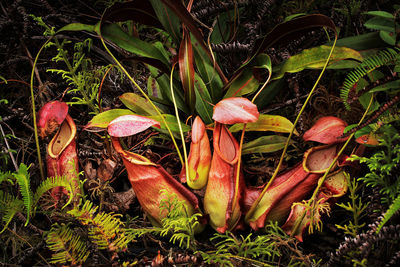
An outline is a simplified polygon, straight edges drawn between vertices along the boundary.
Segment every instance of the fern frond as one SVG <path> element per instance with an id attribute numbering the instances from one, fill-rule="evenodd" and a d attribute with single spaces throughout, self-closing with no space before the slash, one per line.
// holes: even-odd
<path id="1" fill-rule="evenodd" d="M 81 208 L 77 207 L 68 212 L 70 214 L 76 218 L 84 225 L 90 225 L 89 232 L 89 238 L 96 244 L 99 249 L 107 249 L 114 250 L 121 249 L 125 248 L 129 240 L 133 240 L 129 238 L 125 239 L 122 237 L 125 236 L 124 223 L 118 218 L 122 215 L 117 214 L 109 213 L 102 212 L 95 215 L 98 207 L 93 207 L 93 203 L 87 200 Z"/>
<path id="2" fill-rule="evenodd" d="M 265 231 L 268 233 L 264 235 L 257 235 L 254 239 L 251 233 L 245 237 L 241 235 L 239 239 L 232 233 L 228 231 L 223 234 L 217 233 L 209 240 L 214 241 L 219 241 L 215 244 L 216 250 L 211 253 L 207 253 L 200 251 L 198 251 L 206 263 L 217 263 L 222 266 L 234 266 L 232 260 L 233 259 L 239 260 L 245 262 L 254 263 L 255 266 L 273 266 L 265 264 L 268 262 L 274 262 L 274 258 L 279 258 L 283 255 L 279 249 L 279 242 L 275 242 L 275 240 L 283 240 L 284 236 L 288 238 L 286 234 L 282 232 L 283 235 L 277 232 L 277 225 L 273 225 L 273 231 L 271 226 L 266 226 L 267 230 L 271 229 L 271 231 Z"/>
<path id="3" fill-rule="evenodd" d="M 90 228 L 89 233 L 89 237 L 94 240 L 97 245 L 99 249 L 107 249 L 111 243 L 113 243 L 114 238 L 121 234 L 123 232 L 122 229 L 123 224 L 118 217 L 121 215 L 115 214 L 108 214 L 103 212 L 96 215 L 91 224 L 95 227 Z"/>
<path id="4" fill-rule="evenodd" d="M 340 92 L 340 96 L 347 110 L 350 110 L 350 106 L 348 102 L 349 93 L 352 88 L 354 88 L 361 78 L 370 73 L 374 70 L 380 67 L 385 65 L 394 64 L 400 52 L 400 49 L 396 48 L 392 49 L 390 48 L 381 51 L 377 54 L 367 58 L 361 63 L 352 71 L 348 74 L 344 82 Z"/>
<path id="5" fill-rule="evenodd" d="M 74 188 L 70 181 L 64 176 L 56 176 L 54 177 L 48 178 L 41 183 L 37 189 L 34 196 L 34 205 L 35 207 L 39 200 L 43 195 L 43 194 L 52 189 L 56 187 L 63 187 L 68 191 L 69 195 L 69 199 L 63 208 L 68 205 L 70 204 L 74 197 Z"/>
<path id="6" fill-rule="evenodd" d="M 381 222 L 378 226 L 376 230 L 377 233 L 380 233 L 379 232 L 382 228 L 397 211 L 400 210 L 400 193 L 390 206 L 388 210 L 385 213 L 383 218 Z"/>
<path id="7" fill-rule="evenodd" d="M 27 215 L 27 219 L 25 225 L 26 226 L 28 225 L 31 212 L 33 204 L 33 192 L 31 191 L 30 184 L 30 176 L 28 172 L 28 168 L 25 164 L 21 163 L 19 167 L 19 168 L 18 172 L 14 173 L 13 172 L 13 176 L 16 180 L 19 186 L 21 195 L 22 195 L 23 201 L 26 211 Z"/>
<path id="8" fill-rule="evenodd" d="M 86 242 L 82 241 L 80 236 L 75 233 L 66 225 L 60 226 L 56 224 L 52 228 L 47 235 L 46 240 L 47 245 L 49 249 L 55 252 L 52 256 L 50 263 L 66 263 L 71 262 L 72 265 L 80 264 L 86 261 L 90 253 L 87 249 Z"/>
<path id="9" fill-rule="evenodd" d="M 379 120 L 380 123 L 383 124 L 387 124 L 391 123 L 395 121 L 400 121 L 400 113 L 398 110 L 395 112 L 390 112 L 386 114 L 381 116 Z"/>
<path id="10" fill-rule="evenodd" d="M 140 234 L 139 232 L 129 231 L 130 229 L 124 229 L 124 232 L 117 237 L 109 246 L 110 250 L 116 250 L 112 248 L 126 248 L 128 244 L 134 241 L 135 241 L 138 236 L 138 235 L 142 235 L 145 234 L 146 231 L 140 231 Z M 131 229 L 133 230 L 150 230 L 146 232 L 148 233 L 152 233 L 154 232 L 153 229 L 145 228 L 140 228 L 142 229 Z"/>
<path id="11" fill-rule="evenodd" d="M 93 207 L 93 203 L 87 200 L 81 208 L 77 207 L 67 212 L 71 215 L 82 221 L 83 223 L 88 224 L 91 220 L 91 219 L 97 210 L 97 206 Z"/>
<path id="12" fill-rule="evenodd" d="M 0 191 L 0 214 L 4 214 L 2 216 L 2 221 L 6 224 L 0 232 L 0 234 L 8 227 L 9 223 L 10 223 L 17 212 L 22 212 L 24 209 L 24 205 L 23 201 L 12 195 L 6 192 Z"/>
<path id="13" fill-rule="evenodd" d="M 11 180 L 13 177 L 11 172 L 10 171 L 4 172 L 0 171 L 0 185 L 3 181 L 7 181 L 12 183 L 12 180 Z"/>
<path id="14" fill-rule="evenodd" d="M 150 228 L 130 228 L 126 229 L 125 234 L 127 236 L 128 236 L 133 239 L 136 239 L 143 236 L 143 235 L 150 234 L 158 234 L 162 232 L 163 228 L 159 227 L 152 227 Z"/>

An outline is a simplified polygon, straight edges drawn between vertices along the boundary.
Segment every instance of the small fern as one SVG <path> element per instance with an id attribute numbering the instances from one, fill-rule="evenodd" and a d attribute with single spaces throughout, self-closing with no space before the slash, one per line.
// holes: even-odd
<path id="1" fill-rule="evenodd" d="M 359 184 L 357 183 L 356 179 L 351 179 L 348 173 L 344 172 L 347 182 L 349 191 L 349 195 L 350 201 L 346 203 L 342 203 L 336 204 L 347 211 L 352 213 L 353 219 L 347 224 L 343 226 L 339 225 L 336 225 L 337 228 L 343 230 L 345 234 L 348 234 L 354 237 L 356 237 L 360 229 L 365 226 L 365 223 L 360 223 L 360 220 L 364 211 L 368 207 L 369 203 L 364 203 L 357 193 L 360 188 Z"/>
<path id="2" fill-rule="evenodd" d="M 4 172 L 0 171 L 0 185 L 2 182 L 6 182 L 13 183 L 13 176 L 11 172 L 10 171 Z"/>
<path id="3" fill-rule="evenodd" d="M 298 263 L 302 262 L 302 264 L 311 264 L 311 261 L 300 252 L 296 247 L 296 241 L 285 233 L 277 224 L 277 222 L 270 222 L 266 226 L 264 235 L 259 234 L 254 238 L 251 233 L 245 237 L 244 236 L 236 237 L 233 233 L 227 232 L 223 234 L 217 233 L 209 240 L 214 241 L 218 241 L 215 245 L 216 250 L 207 252 L 201 251 L 197 251 L 202 257 L 205 263 L 212 264 L 216 264 L 219 266 L 236 266 L 238 261 L 246 263 L 250 266 L 276 266 L 277 264 L 286 266 L 285 264 L 292 266 L 296 263 L 292 262 L 292 256 L 288 259 L 284 259 L 284 255 L 286 256 L 291 254 L 298 259 Z"/>
<path id="4" fill-rule="evenodd" d="M 381 51 L 377 54 L 367 58 L 361 63 L 352 71 L 348 74 L 345 80 L 340 92 L 340 96 L 347 110 L 350 110 L 350 106 L 348 102 L 349 93 L 357 84 L 361 78 L 370 73 L 376 69 L 382 66 L 387 65 L 394 64 L 400 52 L 400 49 L 396 48 L 390 48 Z"/>
<path id="5" fill-rule="evenodd" d="M 76 265 L 84 263 L 88 257 L 90 253 L 87 249 L 86 242 L 82 241 L 80 235 L 78 235 L 66 225 L 61 225 L 55 224 L 52 228 L 47 235 L 46 239 L 47 247 L 54 252 L 51 259 L 50 263 L 59 263 L 63 264 L 67 263 L 71 263 L 71 265 Z"/>
<path id="6" fill-rule="evenodd" d="M 186 201 L 180 201 L 175 194 L 169 194 L 166 189 L 159 192 L 165 197 L 160 203 L 160 213 L 166 211 L 167 215 L 162 219 L 162 223 L 163 229 L 160 233 L 161 236 L 166 236 L 167 234 L 171 234 L 170 242 L 174 243 L 179 241 L 179 246 L 183 248 L 195 250 L 195 229 L 200 226 L 198 219 L 201 215 L 199 213 L 189 216 L 185 202 Z"/>
<path id="7" fill-rule="evenodd" d="M 98 249 L 121 250 L 126 248 L 127 244 L 133 240 L 134 238 L 126 237 L 123 222 L 118 218 L 122 215 L 117 214 L 101 212 L 96 214 L 98 207 L 94 206 L 92 202 L 86 201 L 82 207 L 76 207 L 67 213 L 78 219 L 81 224 L 90 226 L 89 229 L 88 236 L 91 241 L 97 245 Z"/>
<path id="8" fill-rule="evenodd" d="M 13 176 L 16 180 L 19 186 L 20 192 L 22 196 L 23 200 L 24 206 L 26 210 L 27 219 L 25 225 L 26 226 L 28 225 L 30 216 L 32 210 L 33 202 L 33 194 L 30 187 L 30 176 L 28 172 L 28 168 L 25 164 L 21 163 L 19 167 L 19 168 L 18 172 L 13 173 Z"/>
<path id="9" fill-rule="evenodd" d="M 390 125 L 385 125 L 381 127 L 382 135 L 380 141 L 380 145 L 382 148 L 370 157 L 361 157 L 353 155 L 347 160 L 352 161 L 358 161 L 367 165 L 369 172 L 364 177 L 360 177 L 359 180 L 363 181 L 367 186 L 376 187 L 382 195 L 382 203 L 392 203 L 400 191 L 400 181 L 397 169 L 398 170 L 400 162 L 400 135 L 394 127 Z"/>
<path id="10" fill-rule="evenodd" d="M 37 23 L 45 29 L 44 36 L 54 36 L 53 41 L 48 43 L 46 47 L 47 48 L 54 46 L 57 50 L 57 55 L 52 58 L 52 61 L 65 63 L 67 69 L 49 69 L 46 71 L 61 75 L 62 79 L 64 79 L 70 87 L 68 91 L 69 94 L 73 94 L 72 101 L 67 104 L 80 104 L 87 105 L 91 110 L 95 114 L 99 113 L 99 103 L 97 103 L 101 79 L 108 69 L 112 68 L 112 65 L 104 66 L 97 68 L 93 68 L 91 60 L 86 57 L 86 52 L 90 52 L 92 41 L 92 39 L 88 38 L 82 42 L 75 43 L 73 49 L 72 60 L 66 47 L 72 42 L 65 39 L 60 42 L 55 35 L 55 31 L 54 27 L 50 27 L 39 17 L 32 16 Z"/>
<path id="11" fill-rule="evenodd" d="M 383 218 L 381 222 L 378 226 L 376 230 L 377 233 L 379 233 L 382 228 L 397 211 L 400 210 L 400 193 L 390 206 L 388 210 L 385 213 Z"/>
<path id="12" fill-rule="evenodd" d="M 198 230 L 201 226 L 199 224 L 199 217 L 203 216 L 199 212 L 189 216 L 185 202 L 186 201 L 180 201 L 175 194 L 170 194 L 165 190 L 161 190 L 160 192 L 164 197 L 159 206 L 161 212 L 166 214 L 162 221 L 162 227 L 140 228 L 130 228 L 125 230 L 126 238 L 132 240 L 147 234 L 151 234 L 161 236 L 163 237 L 168 236 L 170 237 L 169 241 L 174 244 L 176 244 L 181 248 L 196 251 L 196 244 L 195 237 L 196 227 Z"/>
<path id="13" fill-rule="evenodd" d="M 0 232 L 1 233 L 5 231 L 10 223 L 17 212 L 22 212 L 24 209 L 24 205 L 23 201 L 12 195 L 6 192 L 0 191 L 0 214 L 2 214 L 2 221 L 6 224 Z"/>
<path id="14" fill-rule="evenodd" d="M 74 188 L 71 181 L 70 181 L 65 177 L 56 177 L 48 178 L 40 184 L 35 193 L 33 193 L 30 187 L 30 176 L 28 172 L 29 167 L 22 163 L 21 163 L 17 172 L 12 172 L 0 173 L 0 182 L 4 182 L 6 181 L 14 185 L 15 181 L 19 188 L 19 192 L 22 196 L 22 200 L 16 196 L 0 191 L 0 213 L 3 214 L 2 221 L 6 223 L 1 233 L 5 230 L 17 212 L 25 212 L 27 217 L 25 226 L 27 226 L 35 208 L 37 208 L 37 203 L 43 194 L 55 187 L 60 186 L 66 188 L 70 196 L 69 200 L 64 207 L 71 203 L 74 196 L 73 193 Z"/>
<path id="15" fill-rule="evenodd" d="M 68 179 L 64 176 L 54 176 L 56 177 L 52 177 L 48 178 L 41 183 L 37 189 L 34 196 L 34 204 L 35 208 L 39 200 L 43 195 L 43 194 L 52 189 L 56 187 L 64 187 L 69 193 L 69 199 L 63 208 L 70 204 L 72 201 L 74 197 L 74 186 L 69 179 Z"/>

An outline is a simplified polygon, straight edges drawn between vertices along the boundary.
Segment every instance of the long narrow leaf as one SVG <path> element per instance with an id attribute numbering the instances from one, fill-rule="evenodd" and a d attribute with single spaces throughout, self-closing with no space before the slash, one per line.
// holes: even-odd
<path id="1" fill-rule="evenodd" d="M 258 121 L 252 123 L 248 123 L 246 126 L 246 131 L 272 131 L 277 132 L 288 133 L 292 130 L 293 124 L 286 118 L 282 116 L 277 115 L 261 114 L 259 117 Z M 236 124 L 228 129 L 232 132 L 237 132 L 243 129 L 243 124 Z M 298 135 L 298 131 L 294 130 L 294 134 Z"/>
<path id="2" fill-rule="evenodd" d="M 181 38 L 180 27 L 181 23 L 175 13 L 167 6 L 159 0 L 152 0 L 148 1 L 150 2 L 160 23 L 162 24 L 164 29 L 168 32 L 175 42 L 178 43 Z"/>
<path id="3" fill-rule="evenodd" d="M 214 62 L 208 57 L 208 55 L 200 45 L 196 38 L 191 34 L 191 39 L 194 50 L 194 54 L 196 65 L 196 69 L 198 73 L 201 77 L 207 87 L 213 103 L 214 104 L 222 98 L 222 94 L 223 82 L 217 71 L 214 66 Z"/>
<path id="4" fill-rule="evenodd" d="M 180 45 L 179 52 L 179 73 L 185 94 L 185 98 L 186 102 L 189 106 L 191 113 L 193 113 L 195 107 L 196 101 L 195 89 L 194 82 L 195 72 L 194 67 L 194 63 L 193 50 L 189 32 L 184 29 L 183 38 Z"/>
<path id="5" fill-rule="evenodd" d="M 282 23 L 278 25 L 274 28 L 263 38 L 256 41 L 254 48 L 247 60 L 245 62 L 236 72 L 232 77 L 231 80 L 235 79 L 239 75 L 243 72 L 244 68 L 258 55 L 265 52 L 265 50 L 271 47 L 276 44 L 284 45 L 294 40 L 303 35 L 310 30 L 316 28 L 320 28 L 324 27 L 333 30 L 336 34 L 336 28 L 332 20 L 328 17 L 324 15 L 319 14 L 315 14 L 298 18 L 288 21 Z"/>
<path id="6" fill-rule="evenodd" d="M 94 116 L 84 128 L 85 130 L 92 131 L 96 131 L 98 127 L 99 128 L 102 129 L 106 129 L 110 122 L 118 117 L 125 115 L 131 115 L 135 114 L 130 110 L 126 109 L 111 109 L 98 114 Z"/>
<path id="7" fill-rule="evenodd" d="M 162 2 L 172 10 L 180 19 L 182 23 L 184 23 L 187 28 L 195 37 L 208 56 L 214 63 L 215 68 L 223 81 L 226 82 L 228 81 L 220 68 L 217 63 L 214 62 L 214 59 L 212 54 L 208 47 L 204 41 L 204 39 L 203 35 L 198 27 L 196 22 L 192 16 L 181 2 L 179 2 L 172 0 L 162 0 Z"/>
<path id="8" fill-rule="evenodd" d="M 163 27 L 158 18 L 155 11 L 149 1 L 136 0 L 122 3 L 116 2 L 111 7 L 106 10 L 103 16 L 104 20 L 114 22 L 121 22 L 131 20 L 138 23 L 162 29 Z"/>
<path id="9" fill-rule="evenodd" d="M 259 54 L 254 60 L 239 76 L 237 76 L 227 84 L 228 90 L 225 95 L 224 98 L 235 96 L 241 96 L 253 93 L 257 90 L 260 84 L 260 80 L 259 76 L 264 76 L 259 73 L 266 69 L 268 72 L 272 72 L 271 63 L 270 57 L 265 54 Z"/>
<path id="10" fill-rule="evenodd" d="M 148 67 L 154 79 L 152 79 L 152 84 L 150 84 L 150 90 L 152 93 L 156 91 L 160 93 L 161 94 L 156 96 L 165 102 L 164 103 L 172 106 L 172 97 L 171 92 L 169 86 L 169 78 L 167 74 L 165 74 L 159 75 L 159 74 L 158 70 L 153 67 L 149 66 Z M 181 89 L 175 88 L 175 85 L 180 85 L 174 83 L 174 94 L 176 102 L 178 109 L 182 111 L 187 114 L 191 113 L 190 112 L 184 100 L 184 97 Z"/>
<path id="11" fill-rule="evenodd" d="M 101 26 L 102 32 L 102 36 L 106 39 L 114 43 L 120 47 L 126 50 L 139 56 L 141 56 L 156 59 L 162 62 L 163 64 L 168 65 L 169 63 L 168 59 L 164 55 L 157 47 L 150 43 L 143 41 L 136 37 L 130 36 L 126 33 L 116 24 L 109 24 Z"/>
<path id="12" fill-rule="evenodd" d="M 203 80 L 202 80 L 200 76 L 195 73 L 195 82 L 196 104 L 196 111 L 205 123 L 208 124 L 212 123 L 212 118 L 213 108 L 211 102 L 212 104 L 212 99 Z"/>
<path id="13" fill-rule="evenodd" d="M 331 49 L 330 46 L 323 45 L 321 46 L 307 49 L 298 54 L 291 57 L 287 60 L 279 67 L 274 69 L 275 74 L 273 79 L 279 79 L 283 77 L 285 73 L 292 73 L 301 71 L 307 68 L 310 69 L 318 69 L 322 68 Z M 345 47 L 335 47 L 335 49 L 330 60 L 330 64 L 346 59 L 353 59 L 361 62 L 363 58 L 359 52 L 355 50 Z"/>
<path id="14" fill-rule="evenodd" d="M 131 110 L 135 112 L 136 114 L 145 116 L 150 115 L 157 115 L 157 113 L 146 99 L 134 93 L 128 92 L 130 93 L 124 93 L 123 95 L 119 96 L 119 98 L 124 104 L 126 106 Z"/>
<path id="15" fill-rule="evenodd" d="M 270 135 L 272 136 L 263 136 L 247 143 L 243 144 L 242 156 L 243 155 L 247 154 L 260 153 L 269 153 L 281 150 L 285 145 L 287 138 L 287 137 L 275 135 Z"/>

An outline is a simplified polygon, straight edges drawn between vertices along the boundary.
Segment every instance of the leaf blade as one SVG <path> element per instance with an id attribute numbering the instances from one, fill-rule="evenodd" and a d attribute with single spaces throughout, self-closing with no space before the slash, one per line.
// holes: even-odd
<path id="1" fill-rule="evenodd" d="M 290 133 L 291 129 L 293 128 L 293 124 L 286 118 L 282 116 L 277 115 L 261 114 L 257 122 L 252 123 L 248 123 L 246 127 L 246 131 L 270 131 L 286 133 Z M 232 126 L 228 129 L 232 132 L 237 132 L 243 129 L 243 124 L 240 123 Z M 294 134 L 299 135 L 295 128 Z"/>

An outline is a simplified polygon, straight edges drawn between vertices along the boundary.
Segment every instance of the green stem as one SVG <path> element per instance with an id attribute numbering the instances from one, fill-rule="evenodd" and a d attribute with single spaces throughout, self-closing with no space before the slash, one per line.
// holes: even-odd
<path id="1" fill-rule="evenodd" d="M 40 145 L 38 136 L 37 121 L 36 114 L 35 99 L 33 87 L 33 83 L 34 79 L 35 69 L 39 56 L 45 47 L 51 40 L 54 36 L 51 36 L 42 46 L 39 50 L 35 58 L 32 68 L 30 83 L 31 100 L 34 131 L 35 140 L 38 158 L 38 161 L 41 179 L 45 181 L 45 178 L 43 164 L 40 151 Z"/>
<path id="2" fill-rule="evenodd" d="M 236 172 L 235 186 L 234 197 L 232 203 L 232 207 L 234 206 L 236 202 L 238 197 L 239 187 L 240 170 L 241 166 L 241 158 L 244 136 L 247 124 L 245 123 L 244 122 L 240 141 L 239 145 L 238 160 Z M 255 100 L 269 82 L 273 72 L 269 71 L 269 75 L 267 79 L 264 83 L 260 89 L 253 98 L 251 102 L 254 103 Z"/>
<path id="3" fill-rule="evenodd" d="M 189 174 L 189 170 L 187 153 L 185 141 L 182 128 L 179 117 L 179 113 L 178 110 L 174 93 L 173 88 L 173 74 L 176 63 L 172 66 L 172 68 L 170 76 L 170 87 L 172 99 L 174 106 L 176 117 L 177 123 L 179 128 L 179 132 L 181 137 L 183 149 L 184 157 L 185 171 L 186 175 L 186 179 L 190 179 Z M 176 148 L 177 150 L 179 149 L 177 148 Z"/>

